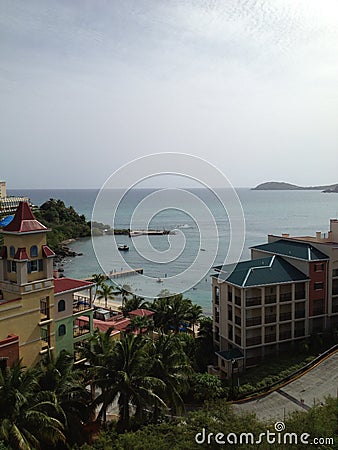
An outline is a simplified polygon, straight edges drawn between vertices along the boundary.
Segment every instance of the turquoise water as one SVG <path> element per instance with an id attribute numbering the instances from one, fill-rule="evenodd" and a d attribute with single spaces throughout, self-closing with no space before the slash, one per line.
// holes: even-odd
<path id="1" fill-rule="evenodd" d="M 194 190 L 195 194 L 208 206 L 216 222 L 219 236 L 215 235 L 209 222 L 201 220 L 197 225 L 187 213 L 173 209 L 163 211 L 155 216 L 150 223 L 151 227 L 171 229 L 187 224 L 190 228 L 179 228 L 185 239 L 184 251 L 172 263 L 164 264 L 155 263 L 146 259 L 142 255 L 142 248 L 146 246 L 147 238 L 143 236 L 131 239 L 127 236 L 116 236 L 116 243 L 130 245 L 130 251 L 123 254 L 126 264 L 121 264 L 119 259 L 110 251 L 114 244 L 114 236 L 95 237 L 95 247 L 101 263 L 110 270 L 120 270 L 127 267 L 143 267 L 146 275 L 152 278 L 146 283 L 153 283 L 153 288 L 159 292 L 166 287 L 166 276 L 170 277 L 182 272 L 200 253 L 200 231 L 206 238 L 206 246 L 203 258 L 208 259 L 208 251 L 217 240 L 220 245 L 214 261 L 216 265 L 222 263 L 228 248 L 230 232 L 228 219 L 217 199 L 208 190 Z M 268 234 L 314 235 L 316 231 L 327 232 L 330 218 L 336 218 L 338 209 L 338 195 L 326 194 L 316 191 L 254 191 L 240 187 L 237 191 L 243 208 L 246 225 L 245 242 L 241 260 L 251 257 L 249 247 L 266 241 Z M 19 190 L 11 193 L 28 195 L 37 206 L 50 198 L 60 198 L 68 205 L 72 205 L 78 212 L 90 219 L 95 199 L 98 191 L 94 190 Z M 78 252 L 82 252 L 83 256 L 67 259 L 64 264 L 65 275 L 73 277 L 82 278 L 102 270 L 95 255 L 91 239 L 87 238 L 72 243 L 71 248 Z M 128 228 L 133 211 L 143 198 L 147 197 L 152 191 L 144 189 L 131 191 L 118 208 L 114 227 Z M 211 303 L 210 272 L 206 266 L 206 274 L 201 281 L 184 293 L 195 302 L 201 305 L 206 313 L 211 313 Z M 146 289 L 145 281 L 135 276 L 117 280 L 130 285 L 136 293 L 143 296 Z M 168 236 L 157 236 L 150 239 L 155 249 L 163 252 L 169 248 Z M 112 215 L 108 201 L 98 212 L 100 220 L 105 223 L 113 224 Z M 145 207 L 138 219 L 136 226 L 146 228 L 151 210 Z M 193 211 L 193 206 L 177 195 L 177 207 L 187 211 Z M 180 238 L 179 234 L 171 237 L 173 248 Z M 161 200 L 156 204 L 150 207 L 161 210 Z M 196 273 L 189 273 L 193 284 Z M 136 239 L 140 252 L 132 245 Z M 164 283 L 155 283 L 159 276 Z M 177 286 L 176 292 L 180 290 L 180 285 Z"/>

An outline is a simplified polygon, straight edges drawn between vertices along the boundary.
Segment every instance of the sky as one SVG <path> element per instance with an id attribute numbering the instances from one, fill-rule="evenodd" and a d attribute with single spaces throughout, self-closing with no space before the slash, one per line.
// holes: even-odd
<path id="1" fill-rule="evenodd" d="M 252 186 L 265 181 L 285 181 L 301 185 L 338 183 L 338 0 L 332 0 L 107 0 L 78 1 L 64 0 L 1 0 L 0 8 L 0 178 L 6 179 L 8 188 L 98 188 L 119 167 L 137 158 L 157 152 L 183 152 L 203 158 L 220 169 L 234 186 Z"/>

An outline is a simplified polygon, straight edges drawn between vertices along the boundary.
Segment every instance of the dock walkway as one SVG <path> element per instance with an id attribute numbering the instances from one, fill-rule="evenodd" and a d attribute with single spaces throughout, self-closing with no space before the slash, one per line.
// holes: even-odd
<path id="1" fill-rule="evenodd" d="M 143 274 L 143 268 L 138 268 L 134 269 L 129 269 L 113 272 L 115 271 L 110 271 L 109 276 L 111 278 L 116 278 L 133 275 L 138 274 Z"/>

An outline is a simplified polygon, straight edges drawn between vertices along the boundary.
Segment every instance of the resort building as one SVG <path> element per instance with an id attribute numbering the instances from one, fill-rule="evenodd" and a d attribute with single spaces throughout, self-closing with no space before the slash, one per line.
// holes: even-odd
<path id="1" fill-rule="evenodd" d="M 214 341 L 217 348 L 218 366 L 223 373 L 229 377 L 233 374 L 234 368 L 238 371 L 259 364 L 266 356 L 289 350 L 298 342 L 307 338 L 314 333 L 321 333 L 338 327 L 338 220 L 331 220 L 328 234 L 317 233 L 315 237 L 290 237 L 287 233 L 280 236 L 269 235 L 267 244 L 251 247 L 251 260 L 240 262 L 234 268 L 229 266 L 219 266 L 214 268 L 216 273 L 212 276 Z"/>
<path id="2" fill-rule="evenodd" d="M 29 203 L 29 198 L 27 197 L 7 196 L 6 187 L 6 182 L 4 181 L 0 181 L 0 218 L 3 216 L 14 213 L 16 210 L 20 202 L 23 201 Z"/>
<path id="3" fill-rule="evenodd" d="M 64 349 L 75 354 L 77 345 L 89 336 L 93 329 L 92 288 L 96 285 L 91 282 L 67 278 L 53 279 L 53 264 L 54 252 L 47 246 L 46 239 L 48 229 L 35 218 L 27 202 L 20 202 L 12 221 L 2 229 L 4 243 L 0 251 L 0 359 L 10 365 L 18 358 L 22 358 L 25 365 L 30 366 L 38 362 L 40 357 L 49 350 L 53 351 L 57 354 Z"/>
<path id="4" fill-rule="evenodd" d="M 93 311 L 94 313 L 92 290 L 95 285 L 91 282 L 67 278 L 58 278 L 54 280 L 54 299 L 55 309 L 54 316 L 56 339 L 56 353 L 65 350 L 73 355 L 77 348 L 93 333 Z"/>

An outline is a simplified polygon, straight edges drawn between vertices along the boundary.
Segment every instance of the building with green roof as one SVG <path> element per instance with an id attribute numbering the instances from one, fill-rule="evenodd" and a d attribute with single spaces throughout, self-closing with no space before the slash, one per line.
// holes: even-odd
<path id="1" fill-rule="evenodd" d="M 215 266 L 212 278 L 214 341 L 217 350 L 218 366 L 224 376 L 231 377 L 234 371 L 240 371 L 246 368 L 257 365 L 267 356 L 294 350 L 298 343 L 308 338 L 314 333 L 321 333 L 328 329 L 338 327 L 338 220 L 331 220 L 328 235 L 316 233 L 316 237 L 291 237 L 286 234 L 279 236 L 268 235 L 268 243 L 251 247 L 251 259 L 227 266 Z"/>

